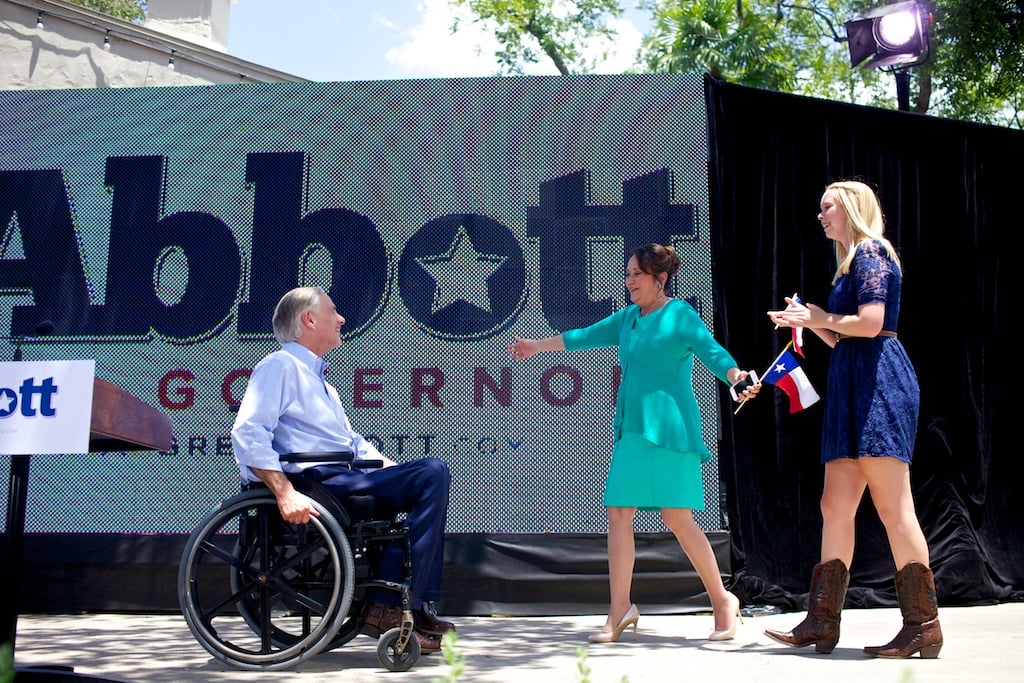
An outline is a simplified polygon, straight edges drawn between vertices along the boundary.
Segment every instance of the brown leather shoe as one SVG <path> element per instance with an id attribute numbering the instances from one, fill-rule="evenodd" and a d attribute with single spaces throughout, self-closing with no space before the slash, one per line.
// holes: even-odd
<path id="1" fill-rule="evenodd" d="M 400 626 L 402 622 L 402 608 L 398 606 L 385 605 L 377 603 L 368 603 L 364 606 L 361 616 L 361 632 L 372 637 L 378 637 L 388 630 Z"/>
<path id="2" fill-rule="evenodd" d="M 372 637 L 380 637 L 384 632 L 402 625 L 403 611 L 400 606 L 383 605 L 378 603 L 368 603 L 364 606 L 361 616 L 361 632 Z M 425 654 L 435 653 L 441 651 L 441 634 L 424 633 L 417 625 L 413 632 L 414 637 L 419 641 L 421 652 Z"/>
<path id="3" fill-rule="evenodd" d="M 441 636 L 422 633 L 418 628 L 413 631 L 414 636 L 419 641 L 421 649 L 421 653 L 428 654 L 439 652 L 441 649 Z"/>
<path id="4" fill-rule="evenodd" d="M 425 608 L 413 611 L 415 627 L 420 631 L 426 634 L 441 636 L 450 631 L 456 631 L 455 625 L 451 622 L 437 618 L 430 610 Z"/>

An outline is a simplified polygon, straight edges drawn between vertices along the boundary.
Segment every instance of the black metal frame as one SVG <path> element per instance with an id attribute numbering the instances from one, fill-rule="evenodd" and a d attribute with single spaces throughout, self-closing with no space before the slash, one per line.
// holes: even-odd
<path id="1" fill-rule="evenodd" d="M 404 617 L 400 626 L 381 634 L 376 652 L 383 667 L 393 671 L 408 670 L 420 656 L 420 642 L 415 638 L 410 593 L 412 569 L 410 532 L 397 512 L 381 508 L 371 497 L 336 498 L 325 487 L 300 473 L 288 475 L 296 489 L 312 498 L 319 514 L 300 526 L 281 519 L 274 494 L 261 484 L 248 485 L 206 516 L 186 543 L 179 566 L 178 595 L 183 615 L 196 640 L 214 657 L 240 670 L 287 670 L 320 653 L 340 647 L 361 632 L 364 591 L 375 587 L 399 593 Z M 373 576 L 377 554 L 394 541 L 403 544 L 403 580 L 394 582 Z M 351 454 L 301 454 L 288 459 L 351 463 Z"/>

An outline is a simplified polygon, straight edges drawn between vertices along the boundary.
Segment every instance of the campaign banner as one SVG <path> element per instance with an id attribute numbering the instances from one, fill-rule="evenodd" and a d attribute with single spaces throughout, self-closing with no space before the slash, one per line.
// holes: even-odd
<path id="1" fill-rule="evenodd" d="M 545 354 L 514 364 L 506 350 L 514 335 L 539 338 L 592 323 L 629 304 L 623 275 L 630 250 L 648 241 L 674 244 L 683 261 L 671 293 L 689 301 L 713 330 L 706 112 L 701 74 L 647 74 L 299 83 L 0 92 L 0 336 L 19 337 L 26 360 L 95 358 L 96 374 L 172 418 L 174 445 L 168 453 L 94 453 L 86 463 L 57 458 L 34 467 L 32 531 L 187 532 L 209 508 L 238 490 L 238 473 L 230 445 L 231 405 L 241 399 L 251 367 L 279 346 L 272 336 L 271 314 L 282 293 L 297 285 L 323 285 L 346 320 L 342 346 L 328 354 L 327 380 L 338 388 L 354 427 L 396 461 L 431 456 L 443 458 L 453 471 L 449 532 L 604 532 L 608 524 L 601 497 L 612 446 L 612 422 L 619 371 L 615 349 Z M 721 385 L 698 364 L 694 377 L 709 447 L 716 453 Z M 704 467 L 707 509 L 695 513 L 706 529 L 721 528 L 715 461 Z M 638 528 L 664 530 L 657 513 L 641 513 Z M 64 505 L 68 489 L 81 489 L 73 512 Z M 45 320 L 53 327 L 44 337 L 33 334 Z"/>
<path id="2" fill-rule="evenodd" d="M 66 361 L 0 362 L 0 455 L 77 454 L 88 453 L 95 365 L 93 360 Z"/>

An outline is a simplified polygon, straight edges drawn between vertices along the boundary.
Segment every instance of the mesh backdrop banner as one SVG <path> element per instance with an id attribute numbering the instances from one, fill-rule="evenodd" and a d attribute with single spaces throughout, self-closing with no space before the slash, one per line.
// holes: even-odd
<path id="1" fill-rule="evenodd" d="M 707 208 L 707 142 L 703 85 L 700 75 L 617 75 L 0 92 L 0 335 L 23 340 L 24 360 L 95 359 L 97 375 L 172 417 L 175 438 L 172 451 L 44 455 L 32 458 L 25 531 L 56 533 L 186 533 L 203 514 L 239 488 L 230 446 L 231 403 L 241 399 L 249 368 L 278 346 L 269 329 L 273 307 L 285 291 L 299 284 L 323 285 L 346 319 L 342 346 L 329 354 L 328 380 L 338 387 L 354 426 L 398 462 L 431 454 L 447 461 L 454 475 L 448 532 L 604 532 L 603 485 L 611 449 L 611 425 L 618 372 L 615 349 L 545 354 L 514 364 L 506 352 L 513 335 L 539 337 L 592 323 L 627 304 L 623 270 L 629 250 L 649 240 L 675 244 L 684 262 L 673 293 L 690 301 L 711 326 L 711 274 Z M 698 362 L 694 378 L 711 452 L 717 451 L 719 386 Z M 705 529 L 721 528 L 718 477 L 714 459 L 704 467 L 707 506 L 696 518 Z M 640 513 L 637 530 L 664 530 L 656 513 Z"/>

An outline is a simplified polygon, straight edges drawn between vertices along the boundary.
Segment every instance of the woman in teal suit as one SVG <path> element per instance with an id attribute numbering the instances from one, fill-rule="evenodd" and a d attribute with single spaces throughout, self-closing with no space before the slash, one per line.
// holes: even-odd
<path id="1" fill-rule="evenodd" d="M 632 625 L 635 640 L 639 615 L 630 595 L 635 556 L 633 521 L 637 510 L 660 510 L 665 525 L 672 531 L 700 577 L 711 600 L 716 624 L 708 640 L 729 640 L 735 635 L 740 606 L 737 597 L 725 589 L 713 550 L 703 530 L 693 520 L 692 509 L 705 509 L 702 464 L 712 457 L 702 435 L 700 410 L 691 383 L 695 356 L 721 381 L 734 384 L 748 378 L 748 372 L 740 369 L 730 353 L 716 341 L 692 306 L 680 299 L 666 295 L 666 286 L 681 264 L 674 247 L 650 243 L 633 251 L 627 265 L 625 281 L 632 304 L 589 326 L 539 340 L 518 338 L 508 347 L 513 359 L 525 359 L 539 352 L 617 347 L 621 373 L 614 420 L 614 449 L 603 496 L 609 519 L 608 555 L 611 602 L 607 619 L 601 631 L 588 637 L 591 642 L 616 642 L 624 630 Z M 737 395 L 739 402 L 756 396 L 761 386 L 754 383 Z"/>

